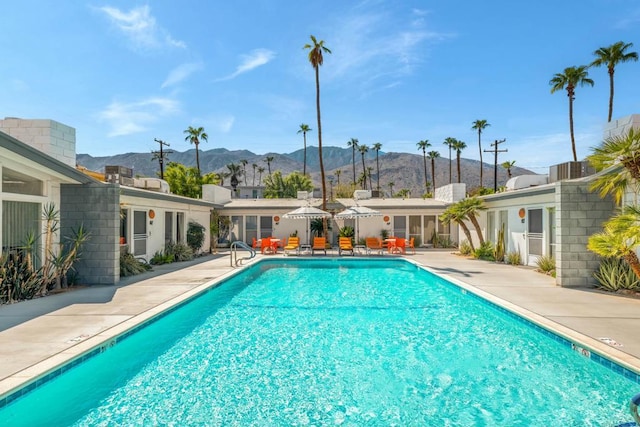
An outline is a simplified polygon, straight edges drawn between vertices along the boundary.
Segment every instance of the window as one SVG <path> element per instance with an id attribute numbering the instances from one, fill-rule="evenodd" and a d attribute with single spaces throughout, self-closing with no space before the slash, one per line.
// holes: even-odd
<path id="1" fill-rule="evenodd" d="M 2 170 L 2 191 L 4 192 L 20 194 L 43 196 L 43 182 L 31 176 L 3 167 Z"/>
<path id="2" fill-rule="evenodd" d="M 40 203 L 34 203 L 7 201 L 3 201 L 2 206 L 2 245 L 3 254 L 7 254 L 11 257 L 19 257 L 23 256 L 25 251 L 24 243 L 28 235 L 33 235 L 36 239 L 33 247 L 32 260 L 35 264 L 39 259 L 40 228 L 41 226 Z"/>
<path id="3" fill-rule="evenodd" d="M 173 212 L 171 212 L 167 211 L 166 213 L 165 211 L 165 234 L 164 241 L 165 239 L 165 244 L 172 242 L 173 232 L 173 216 L 174 216 Z"/>
<path id="4" fill-rule="evenodd" d="M 246 238 L 248 242 L 252 242 L 252 241 L 255 237 L 256 241 L 258 239 L 257 230 L 257 216 L 246 216 L 245 218 L 246 232 Z"/>
<path id="5" fill-rule="evenodd" d="M 273 232 L 273 228 L 272 223 L 273 220 L 271 216 L 261 216 L 260 219 L 260 234 L 261 238 L 267 237 L 271 237 Z"/>
<path id="6" fill-rule="evenodd" d="M 407 221 L 406 216 L 394 216 L 393 219 L 393 234 L 395 237 L 404 238 L 406 237 L 406 223 Z"/>

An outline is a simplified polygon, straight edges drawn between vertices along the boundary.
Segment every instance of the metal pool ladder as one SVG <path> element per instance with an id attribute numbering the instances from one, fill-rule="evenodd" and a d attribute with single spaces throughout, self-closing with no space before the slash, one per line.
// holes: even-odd
<path id="1" fill-rule="evenodd" d="M 242 241 L 233 241 L 230 246 L 231 253 L 230 258 L 230 264 L 232 267 L 242 265 L 242 261 L 251 259 L 256 256 L 256 251 L 244 242 Z M 244 257 L 238 258 L 237 253 L 237 249 L 238 247 L 246 250 L 250 252 L 250 257 Z"/>
<path id="2" fill-rule="evenodd" d="M 638 407 L 640 406 L 640 392 L 631 398 L 630 407 L 630 411 L 635 421 L 630 422 L 621 424 L 616 427 L 629 427 L 640 426 L 640 415 L 638 411 Z"/>

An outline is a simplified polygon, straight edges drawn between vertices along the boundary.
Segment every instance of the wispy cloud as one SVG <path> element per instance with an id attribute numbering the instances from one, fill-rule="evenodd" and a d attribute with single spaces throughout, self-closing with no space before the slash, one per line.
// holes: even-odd
<path id="1" fill-rule="evenodd" d="M 275 53 L 267 49 L 256 49 L 245 55 L 241 55 L 241 62 L 233 73 L 225 77 L 215 80 L 220 81 L 229 80 L 234 78 L 241 74 L 245 73 L 268 63 L 275 57 Z"/>
<path id="2" fill-rule="evenodd" d="M 192 74 L 197 71 L 201 70 L 203 67 L 203 63 L 187 63 L 179 66 L 172 70 L 169 74 L 164 82 L 162 83 L 161 88 L 172 86 L 179 83 L 187 78 Z"/>
<path id="3" fill-rule="evenodd" d="M 146 5 L 140 7 L 134 8 L 127 12 L 121 10 L 110 6 L 105 6 L 98 9 L 105 14 L 116 28 L 128 37 L 132 44 L 132 47 L 137 50 L 151 50 L 169 47 L 186 48 L 186 43 L 176 40 L 163 28 L 157 24 L 156 20 L 151 14 L 150 6 Z"/>
<path id="4" fill-rule="evenodd" d="M 636 10 L 627 11 L 623 12 L 624 17 L 619 20 L 614 24 L 614 28 L 619 29 L 627 29 L 631 27 L 635 27 L 640 21 L 640 9 L 634 9 Z"/>
<path id="5" fill-rule="evenodd" d="M 220 116 L 215 116 L 208 118 L 207 123 L 213 128 L 221 133 L 229 133 L 231 130 L 235 121 L 235 117 L 231 115 L 222 115 Z"/>
<path id="6" fill-rule="evenodd" d="M 415 9 L 409 11 L 401 18 L 397 18 L 397 10 L 392 14 L 381 7 L 356 8 L 353 14 L 348 15 L 335 26 L 333 34 L 327 35 L 328 47 L 338 46 L 331 56 L 331 67 L 327 67 L 328 78 L 350 76 L 365 86 L 379 85 L 381 79 L 388 79 L 398 85 L 398 78 L 411 74 L 416 66 L 424 62 L 428 55 L 427 44 L 439 42 L 455 36 L 453 34 L 439 32 L 428 29 L 425 19 L 427 11 Z M 394 87 L 384 81 L 381 86 Z"/>
<path id="7" fill-rule="evenodd" d="M 101 121 L 107 122 L 110 128 L 108 136 L 111 137 L 127 135 L 142 132 L 147 130 L 149 125 L 151 125 L 179 110 L 179 103 L 175 100 L 164 98 L 154 97 L 135 102 L 125 103 L 114 101 L 97 115 Z"/>

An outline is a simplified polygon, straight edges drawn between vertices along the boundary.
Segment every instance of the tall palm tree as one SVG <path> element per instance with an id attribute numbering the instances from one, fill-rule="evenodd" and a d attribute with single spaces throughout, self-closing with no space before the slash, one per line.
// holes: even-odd
<path id="1" fill-rule="evenodd" d="M 427 155 L 428 157 L 431 161 L 432 181 L 433 194 L 435 198 L 435 194 L 436 184 L 435 179 L 435 159 L 439 157 L 440 157 L 440 153 L 436 151 L 430 151 Z"/>
<path id="2" fill-rule="evenodd" d="M 338 170 L 335 171 L 335 173 L 337 181 L 337 186 L 340 186 L 340 176 L 342 172 L 339 168 Z"/>
<path id="3" fill-rule="evenodd" d="M 432 145 L 427 141 L 429 140 L 422 140 L 417 143 L 418 150 L 422 150 L 423 154 L 424 173 L 425 179 L 425 188 L 427 192 L 428 190 L 429 185 L 428 182 L 427 168 L 426 155 L 426 149 Z"/>
<path id="4" fill-rule="evenodd" d="M 263 167 L 258 167 L 257 170 L 259 174 L 259 178 L 258 185 L 259 186 L 261 185 L 261 181 L 262 175 L 265 171 L 265 168 Z"/>
<path id="5" fill-rule="evenodd" d="M 245 187 L 247 186 L 246 177 L 247 175 L 246 170 L 246 166 L 248 163 L 249 162 L 245 159 L 240 160 L 240 162 L 242 166 L 242 174 L 244 177 L 244 183 Z"/>
<path id="6" fill-rule="evenodd" d="M 306 164 L 307 158 L 306 151 L 307 153 L 306 137 L 306 133 L 311 131 L 312 130 L 309 126 L 309 125 L 302 123 L 304 124 L 300 124 L 300 128 L 297 133 L 302 133 L 303 135 L 304 143 L 303 164 L 303 175 L 306 175 Z"/>
<path id="7" fill-rule="evenodd" d="M 483 162 L 482 155 L 483 151 L 481 141 L 481 134 L 484 129 L 491 125 L 484 119 L 478 119 L 472 123 L 472 129 L 477 130 L 478 136 L 478 140 L 480 167 L 480 187 L 483 188 Z"/>
<path id="8" fill-rule="evenodd" d="M 575 89 L 577 85 L 583 86 L 588 85 L 593 86 L 594 84 L 593 80 L 588 77 L 587 66 L 581 66 L 566 67 L 563 73 L 556 73 L 548 83 L 552 86 L 551 93 L 553 93 L 566 88 L 568 99 L 569 97 L 569 114 L 570 132 L 573 156 L 573 160 L 577 162 L 577 156 L 575 144 L 573 114 L 573 102 L 575 98 Z"/>
<path id="9" fill-rule="evenodd" d="M 368 151 L 368 146 L 364 144 L 363 144 L 358 147 L 358 149 L 361 155 L 363 169 L 363 173 L 365 177 L 363 184 L 363 189 L 366 189 L 366 172 L 365 159 L 365 155 Z"/>
<path id="10" fill-rule="evenodd" d="M 444 142 L 444 144 L 448 146 L 449 150 L 449 182 L 451 185 L 452 181 L 452 156 L 451 158 L 453 144 L 455 143 L 456 139 L 452 137 L 447 137 Z"/>
<path id="11" fill-rule="evenodd" d="M 230 179 L 230 183 L 234 191 L 235 192 L 239 182 L 238 178 L 242 176 L 243 172 L 242 168 L 239 164 L 231 163 L 226 165 L 227 168 L 229 172 Z"/>
<path id="12" fill-rule="evenodd" d="M 358 139 L 354 138 L 351 138 L 351 140 L 347 142 L 347 146 L 352 148 L 352 155 L 353 175 L 353 183 L 355 187 L 356 181 L 355 158 L 355 152 L 358 148 Z"/>
<path id="13" fill-rule="evenodd" d="M 608 122 L 611 122 L 613 109 L 614 87 L 614 77 L 615 67 L 620 63 L 632 61 L 638 61 L 638 52 L 626 52 L 626 50 L 632 47 L 633 43 L 626 43 L 619 41 L 607 47 L 601 47 L 592 53 L 597 57 L 591 64 L 591 66 L 598 67 L 606 65 L 608 70 L 610 91 L 608 109 Z"/>
<path id="14" fill-rule="evenodd" d="M 268 156 L 263 160 L 267 163 L 268 169 L 268 174 L 271 175 L 271 163 L 274 159 L 274 156 Z"/>
<path id="15" fill-rule="evenodd" d="M 514 165 L 516 163 L 515 159 L 514 161 L 506 161 L 502 163 L 501 164 L 502 167 L 507 170 L 509 180 L 512 176 L 512 171 L 511 169 Z"/>
<path id="16" fill-rule="evenodd" d="M 377 180 L 377 190 L 379 193 L 380 189 L 380 182 L 379 177 L 380 179 L 379 164 L 379 152 L 382 148 L 382 144 L 378 142 L 373 144 L 372 148 L 376 153 L 376 160 Z"/>
<path id="17" fill-rule="evenodd" d="M 465 143 L 463 141 L 455 140 L 455 142 L 452 146 L 453 148 L 456 152 L 457 165 L 458 183 L 462 182 L 461 181 L 461 167 L 460 163 L 461 157 L 461 151 L 467 147 Z"/>
<path id="18" fill-rule="evenodd" d="M 369 188 L 372 189 L 373 189 L 372 180 L 372 174 L 373 168 L 372 166 L 368 166 L 367 169 L 367 174 L 369 178 Z"/>
<path id="19" fill-rule="evenodd" d="M 318 134 L 318 143 L 319 163 L 321 175 L 322 193 L 322 209 L 326 211 L 326 201 L 327 203 L 326 190 L 325 173 L 323 164 L 322 145 L 321 119 L 320 100 L 319 68 L 323 63 L 323 53 L 331 53 L 331 50 L 324 46 L 324 41 L 322 40 L 318 41 L 312 34 L 310 37 L 313 44 L 308 44 L 304 45 L 303 49 L 309 49 L 308 59 L 315 71 L 316 93 L 317 124 Z M 327 232 L 328 230 L 326 218 L 323 218 L 323 227 L 324 235 L 327 236 Z"/>
<path id="20" fill-rule="evenodd" d="M 196 165 L 198 173 L 200 174 L 199 151 L 198 146 L 201 141 L 208 141 L 208 136 L 202 127 L 195 128 L 190 125 L 183 133 L 187 134 L 184 141 L 188 141 L 195 145 L 196 151 Z"/>
<path id="21" fill-rule="evenodd" d="M 388 185 L 390 189 L 390 196 L 392 199 L 394 195 L 393 192 L 393 188 L 395 184 L 392 180 L 391 182 L 388 183 Z"/>
<path id="22" fill-rule="evenodd" d="M 596 175 L 590 189 L 598 190 L 601 196 L 612 195 L 617 203 L 621 202 L 622 198 L 629 188 L 637 195 L 640 191 L 640 130 L 631 128 L 627 133 L 619 136 L 607 138 L 601 146 L 593 149 L 593 153 L 586 158 L 594 168 L 602 173 Z M 618 165 L 622 167 L 613 167 Z"/>
<path id="23" fill-rule="evenodd" d="M 252 164 L 253 172 L 253 179 L 252 186 L 255 186 L 255 180 L 256 170 L 258 166 L 256 163 L 254 163 Z"/>

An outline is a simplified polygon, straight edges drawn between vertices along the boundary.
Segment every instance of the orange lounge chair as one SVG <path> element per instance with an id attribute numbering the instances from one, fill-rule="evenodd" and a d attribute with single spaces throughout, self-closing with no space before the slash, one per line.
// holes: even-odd
<path id="1" fill-rule="evenodd" d="M 365 238 L 365 242 L 367 253 L 368 254 L 370 255 L 373 251 L 377 251 L 379 254 L 383 254 L 383 252 L 384 248 L 382 243 L 381 240 L 375 237 L 368 237 L 370 238 Z"/>
<path id="2" fill-rule="evenodd" d="M 326 256 L 326 238 L 322 237 L 314 237 L 312 249 L 312 255 L 317 251 L 323 251 Z"/>
<path id="3" fill-rule="evenodd" d="M 299 249 L 300 243 L 299 237 L 293 237 L 293 236 L 288 238 L 287 244 L 284 248 L 284 253 L 286 256 L 289 252 L 293 251 L 297 254 L 299 253 Z"/>
<path id="4" fill-rule="evenodd" d="M 342 252 L 346 251 L 351 253 L 352 257 L 354 254 L 354 249 L 352 243 L 351 238 L 347 237 L 339 237 L 339 255 L 342 255 Z"/>

